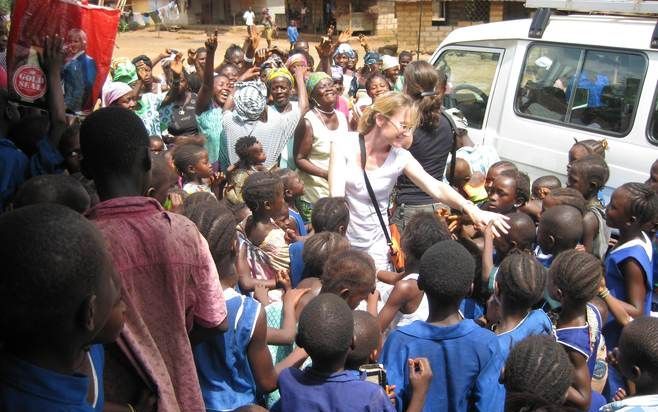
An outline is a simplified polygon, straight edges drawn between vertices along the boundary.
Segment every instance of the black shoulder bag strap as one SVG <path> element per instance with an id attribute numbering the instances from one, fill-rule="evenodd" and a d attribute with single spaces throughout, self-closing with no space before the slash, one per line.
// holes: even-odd
<path id="1" fill-rule="evenodd" d="M 382 229 L 384 233 L 390 251 L 393 252 L 393 243 L 390 236 L 389 231 L 384 220 L 378 203 L 373 189 L 371 185 L 365 169 L 366 161 L 366 154 L 365 141 L 363 135 L 359 134 L 360 153 L 361 159 L 361 164 L 364 178 L 367 190 L 372 203 L 374 207 L 379 221 Z"/>
<path id="2" fill-rule="evenodd" d="M 447 179 L 450 185 L 453 186 L 454 180 L 455 171 L 456 163 L 457 139 L 457 128 L 452 116 L 443 110 L 441 110 L 441 113 L 448 122 L 450 126 L 453 139 L 450 154 L 451 152 L 451 159 L 450 168 Z"/>

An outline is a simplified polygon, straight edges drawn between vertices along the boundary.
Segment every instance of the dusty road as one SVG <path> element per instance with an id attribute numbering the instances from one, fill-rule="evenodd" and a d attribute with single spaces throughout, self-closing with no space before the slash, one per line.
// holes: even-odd
<path id="1" fill-rule="evenodd" d="M 153 27 L 134 31 L 117 34 L 117 39 L 113 55 L 117 57 L 135 57 L 142 54 L 154 57 L 167 48 L 173 48 L 184 52 L 190 48 L 197 48 L 203 46 L 206 37 L 205 30 L 182 29 L 178 32 L 156 31 Z M 214 64 L 219 64 L 227 47 L 234 43 L 242 46 L 246 33 L 245 26 L 218 26 L 219 32 L 219 45 Z M 273 43 L 287 51 L 289 45 L 285 31 L 281 29 Z M 368 44 L 374 49 L 391 43 L 391 38 L 371 37 Z M 319 37 L 302 34 L 300 38 L 309 41 L 312 55 L 317 59 L 317 54 L 315 50 L 315 46 Z M 361 66 L 364 52 L 355 36 L 349 43 L 359 52 L 360 62 Z M 261 48 L 266 46 L 265 40 L 261 39 Z M 421 59 L 427 59 L 430 55 L 421 55 Z M 158 66 L 156 73 L 160 70 Z"/>

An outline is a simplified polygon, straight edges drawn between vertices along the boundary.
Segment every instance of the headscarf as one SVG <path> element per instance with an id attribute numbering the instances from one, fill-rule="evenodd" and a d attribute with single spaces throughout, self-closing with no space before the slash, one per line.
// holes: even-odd
<path id="1" fill-rule="evenodd" d="M 378 63 L 381 59 L 379 53 L 370 51 L 364 56 L 364 62 L 366 65 L 370 65 Z"/>
<path id="2" fill-rule="evenodd" d="M 119 57 L 112 60 L 110 70 L 111 75 L 114 82 L 122 82 L 128 84 L 134 83 L 138 80 L 136 68 L 132 62 L 127 58 L 123 57 Z"/>
<path id="3" fill-rule="evenodd" d="M 102 106 L 107 107 L 109 106 L 118 99 L 125 95 L 129 93 L 133 90 L 129 85 L 123 82 L 108 82 L 103 86 L 102 93 Z"/>
<path id="4" fill-rule="evenodd" d="M 308 94 L 310 95 L 313 91 L 319 82 L 324 79 L 333 79 L 327 73 L 323 72 L 314 72 L 309 75 L 309 76 L 306 82 L 306 86 Z"/>
<path id="5" fill-rule="evenodd" d="M 268 73 L 267 80 L 269 84 L 272 80 L 273 80 L 278 77 L 282 77 L 288 79 L 292 86 L 294 86 L 294 79 L 292 75 L 289 70 L 284 67 L 280 67 L 282 68 L 272 68 Z"/>
<path id="6" fill-rule="evenodd" d="M 308 62 L 306 58 L 303 54 L 299 53 L 298 53 L 291 55 L 287 60 L 285 64 L 289 71 L 292 71 L 292 67 L 296 64 L 301 62 L 304 66 L 308 66 Z"/>
<path id="7" fill-rule="evenodd" d="M 345 54 L 348 58 L 356 58 L 356 54 L 354 50 L 349 44 L 345 43 L 341 43 L 337 48 L 335 52 L 334 51 L 333 59 L 335 60 L 336 57 L 341 54 Z"/>
<path id="8" fill-rule="evenodd" d="M 234 100 L 235 108 L 234 112 L 237 117 L 243 121 L 254 121 L 259 118 L 266 107 L 267 99 L 267 89 L 264 83 L 260 81 L 248 81 L 244 82 L 237 82 L 235 85 L 235 89 Z"/>
<path id="9" fill-rule="evenodd" d="M 277 68 L 284 67 L 283 61 L 282 61 L 281 57 L 277 54 L 273 54 L 266 60 L 265 60 L 261 66 L 268 66 L 271 68 Z"/>
<path id="10" fill-rule="evenodd" d="M 393 67 L 399 66 L 399 62 L 397 58 L 393 56 L 385 55 L 381 57 L 382 61 L 382 65 L 381 70 L 384 71 L 388 69 L 395 68 Z"/>

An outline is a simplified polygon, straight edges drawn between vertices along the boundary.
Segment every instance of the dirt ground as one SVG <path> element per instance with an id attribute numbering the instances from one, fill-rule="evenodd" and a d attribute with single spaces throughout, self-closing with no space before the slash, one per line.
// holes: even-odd
<path id="1" fill-rule="evenodd" d="M 130 32 L 118 33 L 113 56 L 117 57 L 133 57 L 143 54 L 154 57 L 167 48 L 173 48 L 185 53 L 190 48 L 197 48 L 203 46 L 206 37 L 205 30 L 215 29 L 208 26 L 207 28 L 189 29 L 182 29 L 177 32 L 157 31 L 152 27 Z M 232 44 L 242 45 L 246 36 L 246 28 L 242 26 L 218 26 L 219 32 L 219 46 L 215 58 L 215 64 L 219 64 L 226 49 Z M 319 40 L 319 36 L 302 33 L 300 38 L 309 41 L 312 56 L 317 60 L 317 55 L 315 48 Z M 389 38 L 372 37 L 368 39 L 369 46 L 374 49 L 391 43 Z M 285 31 L 280 30 L 277 37 L 273 43 L 286 51 L 289 47 Z M 359 67 L 362 63 L 363 50 L 359 44 L 358 38 L 353 37 L 350 43 L 358 52 L 360 58 Z M 420 54 L 421 59 L 428 59 L 429 55 Z M 266 46 L 265 40 L 261 39 L 261 48 Z"/>

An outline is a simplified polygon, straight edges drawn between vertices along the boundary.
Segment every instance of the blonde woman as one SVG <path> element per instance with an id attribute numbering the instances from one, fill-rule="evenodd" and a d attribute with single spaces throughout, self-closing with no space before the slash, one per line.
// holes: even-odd
<path id="1" fill-rule="evenodd" d="M 387 271 L 392 269 L 389 259 L 389 246 L 367 188 L 364 175 L 365 171 L 375 196 L 376 202 L 384 221 L 384 226 L 388 230 L 387 207 L 392 190 L 399 176 L 403 174 L 437 202 L 441 202 L 468 215 L 476 225 L 483 227 L 492 222 L 496 232 L 506 232 L 508 226 L 503 215 L 481 210 L 448 185 L 431 177 L 405 148 L 409 146 L 416 122 L 411 98 L 398 92 L 389 92 L 378 97 L 374 104 L 365 110 L 358 126 L 358 132 L 352 132 L 331 143 L 329 181 L 331 196 L 345 196 L 351 216 L 346 235 L 354 248 L 367 252 L 373 257 L 378 269 Z M 365 147 L 365 169 L 362 166 L 361 147 Z"/>

